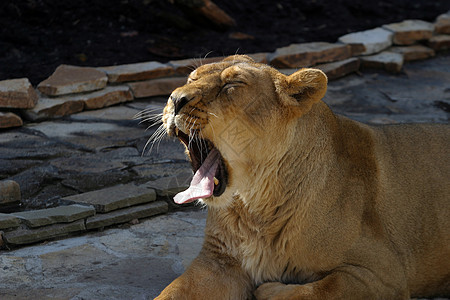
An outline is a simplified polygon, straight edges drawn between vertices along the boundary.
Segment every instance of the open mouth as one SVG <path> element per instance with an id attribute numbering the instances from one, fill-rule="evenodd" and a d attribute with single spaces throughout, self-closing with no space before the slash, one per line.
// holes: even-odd
<path id="1" fill-rule="evenodd" d="M 177 128 L 175 128 L 175 134 L 185 145 L 188 150 L 192 168 L 194 172 L 194 176 L 188 189 L 185 191 L 178 194 L 174 197 L 174 201 L 179 204 L 188 203 L 201 198 L 207 198 L 213 196 L 219 196 L 223 194 L 227 185 L 228 177 L 223 158 L 219 151 L 211 141 L 197 137 L 199 136 L 189 136 Z"/>

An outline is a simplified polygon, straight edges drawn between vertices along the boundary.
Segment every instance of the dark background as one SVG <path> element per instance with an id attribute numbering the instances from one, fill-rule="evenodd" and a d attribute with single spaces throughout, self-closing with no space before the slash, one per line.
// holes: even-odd
<path id="1" fill-rule="evenodd" d="M 256 1 L 244 0 L 215 0 L 213 1 L 236 21 L 237 26 L 229 29 L 219 29 L 197 16 L 193 17 L 169 0 L 0 0 L 0 80 L 27 77 L 35 85 L 50 75 L 59 64 L 86 66 L 103 66 L 156 60 L 162 62 L 190 57 L 219 56 L 238 53 L 272 52 L 278 47 L 300 42 L 321 41 L 335 42 L 339 36 L 347 33 L 373 28 L 383 24 L 410 19 L 433 21 L 438 15 L 450 10 L 450 0 L 384 0 L 380 1 L 336 0 L 287 0 L 283 1 L 263 0 Z M 244 39 L 230 38 L 236 32 L 244 33 Z"/>

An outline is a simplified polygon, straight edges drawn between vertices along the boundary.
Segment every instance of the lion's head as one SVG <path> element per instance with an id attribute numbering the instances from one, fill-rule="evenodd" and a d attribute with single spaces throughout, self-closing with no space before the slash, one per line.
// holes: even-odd
<path id="1" fill-rule="evenodd" d="M 221 62 L 201 66 L 191 73 L 186 84 L 172 93 L 164 110 L 163 123 L 168 135 L 178 137 L 185 146 L 195 174 L 189 189 L 175 196 L 176 203 L 186 203 L 201 198 L 209 205 L 223 205 L 229 202 L 239 185 L 252 178 L 252 174 L 267 165 L 273 163 L 272 158 L 279 153 L 285 139 L 292 135 L 289 128 L 292 122 L 308 112 L 314 103 L 320 100 L 326 92 L 327 78 L 319 69 L 302 69 L 289 76 L 284 75 L 267 65 L 256 63 L 248 56 L 237 55 L 226 58 Z"/>

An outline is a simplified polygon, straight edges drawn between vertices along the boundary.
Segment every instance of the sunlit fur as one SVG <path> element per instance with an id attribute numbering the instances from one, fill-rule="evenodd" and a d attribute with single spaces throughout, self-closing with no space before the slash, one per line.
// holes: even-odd
<path id="1" fill-rule="evenodd" d="M 209 209 L 202 251 L 185 273 L 169 285 L 157 299 L 251 299 L 253 294 L 259 299 L 407 299 L 411 297 L 428 297 L 450 294 L 450 190 L 449 127 L 445 125 L 403 125 L 371 127 L 334 114 L 321 99 L 326 92 L 327 78 L 320 70 L 301 69 L 288 77 L 265 65 L 255 63 L 247 56 L 232 56 L 219 63 L 204 65 L 192 72 L 187 84 L 172 92 L 172 98 L 186 97 L 190 100 L 175 116 L 173 101 L 169 100 L 163 114 L 163 126 L 171 137 L 177 129 L 194 136 L 198 134 L 212 142 L 222 155 L 230 178 L 224 195 L 204 199 Z"/>

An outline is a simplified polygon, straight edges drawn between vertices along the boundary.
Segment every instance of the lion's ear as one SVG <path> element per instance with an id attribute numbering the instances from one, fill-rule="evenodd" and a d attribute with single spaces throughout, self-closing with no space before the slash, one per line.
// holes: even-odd
<path id="1" fill-rule="evenodd" d="M 327 77 L 321 70 L 306 68 L 298 71 L 286 77 L 286 92 L 290 98 L 290 102 L 295 106 L 299 107 L 302 113 L 306 113 L 311 108 L 313 104 L 317 102 L 323 98 L 327 89 Z"/>
<path id="2" fill-rule="evenodd" d="M 253 63 L 255 62 L 250 56 L 244 55 L 231 55 L 233 56 L 229 56 L 222 60 L 225 61 L 230 61 L 234 63 L 245 62 Z"/>

